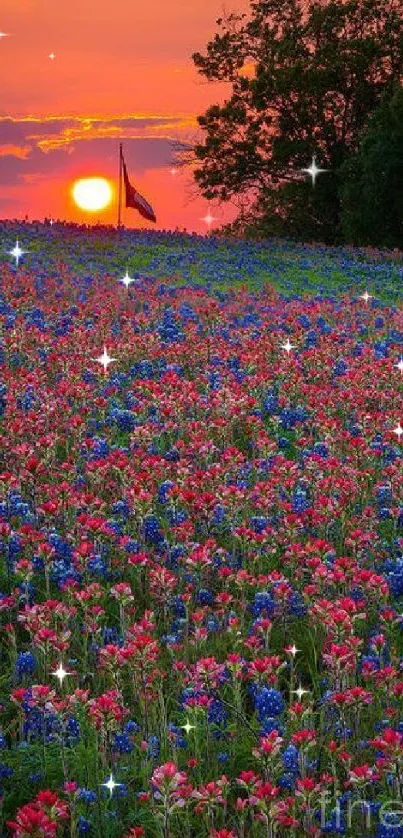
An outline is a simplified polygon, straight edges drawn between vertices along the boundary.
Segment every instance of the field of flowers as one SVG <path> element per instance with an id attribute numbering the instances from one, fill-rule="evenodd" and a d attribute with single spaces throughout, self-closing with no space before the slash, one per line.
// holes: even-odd
<path id="1" fill-rule="evenodd" d="M 232 244 L 209 238 L 2 224 L 0 237 L 0 836 L 10 838 L 262 838 L 335 835 L 401 838 L 403 830 L 403 532 L 403 267 L 398 255 L 329 249 L 288 243 Z M 26 251 L 18 267 L 10 253 L 17 239 Z M 127 269 L 136 281 L 127 289 L 119 280 Z M 99 361 L 105 347 L 113 361 L 105 369 Z"/>

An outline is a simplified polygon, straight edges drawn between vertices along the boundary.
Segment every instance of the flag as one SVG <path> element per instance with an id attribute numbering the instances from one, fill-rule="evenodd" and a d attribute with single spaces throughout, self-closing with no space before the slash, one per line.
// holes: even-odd
<path id="1" fill-rule="evenodd" d="M 150 221 L 156 222 L 156 217 L 152 208 L 146 200 L 130 183 L 128 176 L 127 171 L 122 152 L 121 153 L 121 161 L 123 169 L 126 199 L 126 207 L 136 208 L 143 217 Z"/>

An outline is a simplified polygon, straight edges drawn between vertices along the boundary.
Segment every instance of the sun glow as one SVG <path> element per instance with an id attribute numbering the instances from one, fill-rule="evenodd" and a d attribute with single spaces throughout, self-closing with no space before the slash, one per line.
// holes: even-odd
<path id="1" fill-rule="evenodd" d="M 92 212 L 101 210 L 105 208 L 111 203 L 113 196 L 113 191 L 111 185 L 105 178 L 93 177 L 78 180 L 73 184 L 72 191 L 73 198 L 78 207 L 86 211 Z"/>

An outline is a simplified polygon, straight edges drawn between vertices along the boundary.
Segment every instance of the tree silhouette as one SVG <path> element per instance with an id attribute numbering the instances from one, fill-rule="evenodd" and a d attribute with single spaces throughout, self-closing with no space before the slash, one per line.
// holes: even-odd
<path id="1" fill-rule="evenodd" d="M 367 131 L 362 140 L 356 153 L 347 160 L 340 170 L 341 186 L 341 231 L 345 240 L 360 245 L 371 244 L 380 247 L 403 247 L 403 88 L 397 87 L 392 96 L 386 96 L 372 117 Z"/>
<path id="2" fill-rule="evenodd" d="M 357 149 L 361 135 L 384 93 L 403 79 L 403 0 L 360 0 L 317 2 L 310 0 L 253 0 L 249 15 L 231 14 L 217 21 L 220 31 L 207 46 L 205 55 L 194 53 L 193 60 L 200 74 L 209 80 L 226 81 L 232 86 L 230 96 L 223 105 L 213 104 L 198 120 L 204 138 L 194 149 L 196 182 L 205 198 L 225 201 L 239 194 L 249 195 L 251 203 L 247 219 L 242 223 L 266 234 L 273 233 L 333 242 L 340 233 L 340 167 Z M 318 177 L 315 187 L 301 169 L 309 165 L 314 153 L 321 167 L 330 170 Z"/>

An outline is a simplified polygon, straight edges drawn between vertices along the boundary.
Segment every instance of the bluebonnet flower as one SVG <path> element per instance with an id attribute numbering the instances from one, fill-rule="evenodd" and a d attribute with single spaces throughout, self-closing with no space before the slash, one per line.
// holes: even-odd
<path id="1" fill-rule="evenodd" d="M 299 772 L 298 751 L 297 747 L 292 743 L 287 746 L 282 755 L 282 760 L 284 767 L 286 770 L 296 774 Z"/>
<path id="2" fill-rule="evenodd" d="M 176 617 L 186 618 L 186 606 L 181 597 L 182 596 L 177 596 L 171 599 L 170 608 L 174 613 Z"/>
<path id="3" fill-rule="evenodd" d="M 55 583 L 61 590 L 67 582 L 81 582 L 81 576 L 76 569 L 72 560 L 61 559 L 59 560 L 55 559 L 52 564 L 50 575 L 51 581 Z M 42 561 L 38 560 L 36 567 L 42 570 L 44 566 Z"/>
<path id="4" fill-rule="evenodd" d="M 274 599 L 271 593 L 258 592 L 260 593 L 256 593 L 252 605 L 252 612 L 254 617 L 264 616 L 270 619 L 273 615 L 276 608 L 276 604 Z"/>
<path id="5" fill-rule="evenodd" d="M 128 734 L 126 733 L 117 733 L 114 738 L 112 746 L 113 750 L 121 754 L 129 754 L 133 752 L 134 746 Z"/>
<path id="6" fill-rule="evenodd" d="M 284 771 L 280 776 L 278 780 L 278 785 L 282 788 L 292 792 L 295 788 L 296 782 L 296 775 L 289 771 Z"/>
<path id="7" fill-rule="evenodd" d="M 294 428 L 298 424 L 305 421 L 308 417 L 308 413 L 304 407 L 299 406 L 295 408 L 283 408 L 280 414 L 280 419 L 282 426 L 285 430 L 289 430 Z"/>
<path id="8" fill-rule="evenodd" d="M 329 454 L 328 448 L 326 444 L 318 441 L 314 443 L 313 449 L 314 453 L 324 458 L 328 458 Z"/>
<path id="9" fill-rule="evenodd" d="M 162 635 L 161 642 L 169 648 L 174 647 L 181 643 L 181 636 L 179 632 L 171 632 L 170 634 Z"/>
<path id="10" fill-rule="evenodd" d="M 153 378 L 154 373 L 153 362 L 149 360 L 141 360 L 136 366 L 136 372 L 138 377 L 144 379 L 149 379 Z"/>
<path id="11" fill-rule="evenodd" d="M 123 639 L 119 631 L 116 627 L 105 627 L 103 631 L 103 645 L 113 644 L 121 646 L 123 645 Z"/>
<path id="12" fill-rule="evenodd" d="M 352 351 L 352 356 L 356 358 L 361 357 L 363 353 L 363 347 L 361 342 L 357 342 L 353 348 Z"/>
<path id="13" fill-rule="evenodd" d="M 345 835 L 347 832 L 347 822 L 345 814 L 340 807 L 335 807 L 332 811 L 325 813 L 326 817 L 324 821 L 322 810 L 315 811 L 315 817 L 317 821 L 320 821 L 321 825 L 321 831 L 323 834 L 340 835 Z"/>
<path id="14" fill-rule="evenodd" d="M 195 595 L 195 600 L 197 604 L 202 606 L 209 605 L 213 605 L 214 597 L 212 592 L 206 589 L 200 589 Z"/>
<path id="15" fill-rule="evenodd" d="M 93 804 L 97 799 L 97 793 L 93 790 L 83 787 L 78 790 L 77 798 L 87 804 Z"/>
<path id="16" fill-rule="evenodd" d="M 88 570 L 92 575 L 101 577 L 107 579 L 109 575 L 107 568 L 106 563 L 99 554 L 93 558 L 89 560 L 87 566 Z"/>
<path id="17" fill-rule="evenodd" d="M 7 397 L 6 399 L 7 390 L 6 386 L 1 381 L 0 383 L 0 419 L 4 414 L 6 409 L 7 403 Z"/>
<path id="18" fill-rule="evenodd" d="M 164 456 L 165 459 L 170 462 L 176 462 L 180 460 L 180 454 L 179 450 L 173 447 L 167 451 Z"/>
<path id="19" fill-rule="evenodd" d="M 2 781 L 6 779 L 8 779 L 12 776 L 14 772 L 12 767 L 9 766 L 5 763 L 0 763 L 0 781 Z"/>
<path id="20" fill-rule="evenodd" d="M 397 559 L 396 561 L 388 560 L 384 565 L 384 575 L 389 585 L 392 595 L 396 597 L 403 595 L 403 559 Z"/>
<path id="21" fill-rule="evenodd" d="M 175 314 L 172 308 L 166 307 L 164 311 L 162 320 L 157 328 L 157 331 L 162 342 L 168 344 L 172 344 L 180 341 L 183 339 L 184 335 L 180 328 Z"/>
<path id="22" fill-rule="evenodd" d="M 127 518 L 130 514 L 130 508 L 128 503 L 126 499 L 115 502 L 112 506 L 112 515 Z"/>
<path id="23" fill-rule="evenodd" d="M 217 391 L 220 389 L 222 382 L 222 378 L 219 372 L 215 371 L 209 372 L 208 379 L 209 386 L 212 391 Z"/>
<path id="24" fill-rule="evenodd" d="M 402 810 L 397 811 L 384 811 L 382 814 L 382 823 L 379 824 L 376 834 L 375 833 L 376 838 L 403 838 L 403 825 Z M 393 803 L 392 808 L 393 810 Z"/>
<path id="25" fill-rule="evenodd" d="M 171 480 L 165 480 L 158 488 L 158 502 L 162 504 L 167 503 L 168 499 L 168 495 L 171 489 L 173 488 L 174 484 Z"/>
<path id="26" fill-rule="evenodd" d="M 381 485 L 383 486 L 378 487 L 377 494 L 377 502 L 379 506 L 385 507 L 389 507 L 392 503 L 393 498 L 392 497 L 392 491 L 390 486 L 386 485 Z"/>
<path id="27" fill-rule="evenodd" d="M 90 821 L 83 816 L 81 815 L 80 814 L 77 827 L 78 829 L 78 833 L 81 835 L 87 835 L 92 832 L 92 827 Z"/>
<path id="28" fill-rule="evenodd" d="M 338 359 L 335 364 L 333 368 L 333 372 L 335 376 L 343 376 L 346 374 L 347 370 L 347 364 L 344 359 Z"/>
<path id="29" fill-rule="evenodd" d="M 214 525 L 218 525 L 224 522 L 226 514 L 226 510 L 224 506 L 223 506 L 219 504 L 217 505 L 216 505 L 213 512 L 212 523 Z"/>
<path id="30" fill-rule="evenodd" d="M 280 692 L 274 689 L 270 689 L 266 687 L 262 687 L 257 692 L 255 699 L 255 707 L 258 713 L 259 721 L 263 722 L 266 716 L 277 716 L 283 713 L 285 706 L 284 700 Z"/>
<path id="31" fill-rule="evenodd" d="M 121 522 L 116 521 L 113 519 L 108 519 L 107 524 L 110 530 L 111 530 L 117 535 L 123 535 L 123 526 Z"/>
<path id="32" fill-rule="evenodd" d="M 11 534 L 8 540 L 8 553 L 10 558 L 13 558 L 19 554 L 22 548 L 21 540 L 17 534 Z M 11 503 L 11 510 L 15 515 L 15 503 L 14 505 L 14 509 Z"/>
<path id="33" fill-rule="evenodd" d="M 267 526 L 268 522 L 267 518 L 260 516 L 255 516 L 251 518 L 250 523 L 251 528 L 258 534 L 262 533 Z"/>
<path id="34" fill-rule="evenodd" d="M 305 340 L 305 349 L 309 349 L 318 345 L 318 337 L 315 331 L 316 330 L 311 329 L 307 334 Z"/>
<path id="35" fill-rule="evenodd" d="M 135 414 L 129 410 L 125 409 L 116 409 L 111 411 L 110 415 L 110 419 L 115 423 L 120 430 L 125 432 L 129 432 L 133 431 L 137 424 L 137 420 Z"/>
<path id="36" fill-rule="evenodd" d="M 167 517 L 171 526 L 175 527 L 185 522 L 188 518 L 188 514 L 185 510 L 181 510 L 170 508 L 167 512 Z"/>
<path id="37" fill-rule="evenodd" d="M 267 736 L 274 731 L 278 731 L 279 735 L 284 735 L 284 727 L 279 721 L 278 717 L 266 716 L 261 723 L 260 736 Z"/>
<path id="38" fill-rule="evenodd" d="M 131 540 L 126 543 L 125 548 L 124 548 L 127 553 L 131 554 L 135 554 L 139 552 L 140 552 L 140 547 L 139 543 L 133 540 Z"/>
<path id="39" fill-rule="evenodd" d="M 292 503 L 293 512 L 298 514 L 305 511 L 311 507 L 311 503 L 309 499 L 305 490 L 299 487 L 297 487 L 293 494 Z"/>
<path id="40" fill-rule="evenodd" d="M 68 744 L 74 744 L 78 742 L 80 735 L 80 725 L 78 721 L 75 717 L 69 717 L 66 723 L 65 728 L 65 736 Z"/>
<path id="41" fill-rule="evenodd" d="M 154 759 L 158 759 L 160 752 L 160 743 L 158 737 L 154 736 L 149 737 L 147 753 L 150 758 Z"/>
<path id="42" fill-rule="evenodd" d="M 183 729 L 177 726 L 172 723 L 169 723 L 168 728 L 169 732 L 169 736 L 173 743 L 174 747 L 179 749 L 186 748 L 188 743 L 184 734 Z"/>
<path id="43" fill-rule="evenodd" d="M 299 618 L 303 617 L 307 613 L 307 608 L 305 604 L 302 596 L 299 591 L 293 591 L 290 597 L 289 602 L 289 610 L 291 614 Z"/>
<path id="44" fill-rule="evenodd" d="M 144 535 L 147 541 L 155 544 L 163 540 L 163 536 L 161 531 L 160 524 L 156 516 L 151 515 L 147 515 L 144 519 Z"/>
<path id="45" fill-rule="evenodd" d="M 210 633 L 211 632 L 218 631 L 220 628 L 220 623 L 218 619 L 218 618 L 213 615 L 209 615 L 206 621 L 206 627 Z"/>
<path id="46" fill-rule="evenodd" d="M 19 681 L 23 678 L 24 675 L 31 675 L 35 672 L 36 668 L 36 661 L 35 657 L 32 652 L 28 651 L 18 653 L 15 666 L 16 676 Z"/>
<path id="47" fill-rule="evenodd" d="M 107 440 L 102 438 L 94 437 L 92 447 L 89 456 L 90 460 L 104 459 L 109 455 L 110 451 L 109 444 Z"/>

